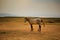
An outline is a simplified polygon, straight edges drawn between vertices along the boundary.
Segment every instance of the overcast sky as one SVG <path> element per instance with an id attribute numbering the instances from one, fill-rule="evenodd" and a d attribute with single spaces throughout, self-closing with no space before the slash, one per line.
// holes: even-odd
<path id="1" fill-rule="evenodd" d="M 27 16 L 40 17 L 60 17 L 60 0 L 0 0 L 0 16 Z"/>

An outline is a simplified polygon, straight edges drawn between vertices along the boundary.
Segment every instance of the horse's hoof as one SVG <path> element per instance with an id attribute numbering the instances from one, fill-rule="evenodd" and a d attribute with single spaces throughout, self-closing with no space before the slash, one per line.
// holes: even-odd
<path id="1" fill-rule="evenodd" d="M 38 30 L 38 32 L 41 32 L 41 30 Z"/>
<path id="2" fill-rule="evenodd" d="M 32 29 L 31 32 L 33 31 Z"/>
<path id="3" fill-rule="evenodd" d="M 31 32 L 33 31 L 32 29 Z"/>

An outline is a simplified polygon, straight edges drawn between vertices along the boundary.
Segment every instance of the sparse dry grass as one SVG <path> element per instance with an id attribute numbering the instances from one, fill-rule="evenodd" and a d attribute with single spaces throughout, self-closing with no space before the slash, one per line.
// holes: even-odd
<path id="1" fill-rule="evenodd" d="M 34 24 L 33 27 L 34 25 L 34 31 L 32 32 L 30 32 L 30 27 L 28 23 L 24 23 L 24 20 L 23 19 L 15 18 L 14 19 L 12 18 L 13 19 L 9 18 L 11 19 L 7 18 L 8 20 L 9 21 L 5 21 L 7 19 L 3 20 L 4 19 L 0 19 L 4 21 L 3 22 L 1 20 L 0 25 L 0 40 L 60 40 L 60 23 L 46 23 L 46 26 L 44 28 L 42 24 L 42 29 L 41 33 L 37 31 L 38 27 L 36 26 L 39 26 Z"/>

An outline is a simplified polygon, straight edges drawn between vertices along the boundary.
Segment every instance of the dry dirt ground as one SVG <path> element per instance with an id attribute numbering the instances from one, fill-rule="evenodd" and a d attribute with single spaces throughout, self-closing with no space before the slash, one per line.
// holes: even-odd
<path id="1" fill-rule="evenodd" d="M 19 21 L 18 19 L 18 21 L 14 19 L 15 20 L 14 22 L 12 18 L 12 21 L 4 22 L 0 22 L 0 40 L 60 40 L 60 23 L 49 23 L 45 25 L 45 26 L 44 28 L 42 24 L 42 29 L 41 33 L 37 31 L 38 27 L 39 26 L 35 24 L 33 25 L 34 27 L 34 31 L 32 33 L 30 30 L 30 26 L 27 21 L 27 23 L 24 23 L 24 21 L 20 19 Z M 9 20 L 11 20 L 10 18 Z M 21 20 L 21 21 L 20 22 L 20 20 Z"/>

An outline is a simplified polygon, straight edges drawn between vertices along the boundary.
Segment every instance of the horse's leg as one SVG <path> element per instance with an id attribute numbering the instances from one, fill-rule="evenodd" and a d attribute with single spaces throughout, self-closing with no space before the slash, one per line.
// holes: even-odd
<path id="1" fill-rule="evenodd" d="M 33 27 L 31 23 L 30 25 L 31 27 L 31 31 L 33 31 Z"/>
<path id="2" fill-rule="evenodd" d="M 39 24 L 38 23 L 39 27 L 38 31 L 41 32 L 41 25 Z"/>

